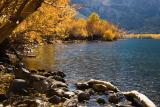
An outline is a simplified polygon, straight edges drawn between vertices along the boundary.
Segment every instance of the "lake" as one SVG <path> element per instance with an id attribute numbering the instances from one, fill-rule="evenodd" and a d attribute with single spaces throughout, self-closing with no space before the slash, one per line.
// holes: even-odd
<path id="1" fill-rule="evenodd" d="M 69 83 L 74 83 L 78 81 L 88 80 L 92 78 L 110 81 L 115 85 L 119 87 L 120 90 L 124 91 L 137 90 L 142 93 L 148 96 L 152 100 L 160 107 L 160 40 L 148 39 L 129 39 L 125 40 L 120 40 L 113 42 L 89 42 L 73 43 L 69 43 L 57 45 L 47 45 L 41 46 L 34 50 L 37 55 L 37 58 L 26 58 L 25 61 L 26 65 L 31 69 L 44 69 L 44 68 L 52 70 L 56 69 L 64 71 L 67 76 L 66 79 Z"/>

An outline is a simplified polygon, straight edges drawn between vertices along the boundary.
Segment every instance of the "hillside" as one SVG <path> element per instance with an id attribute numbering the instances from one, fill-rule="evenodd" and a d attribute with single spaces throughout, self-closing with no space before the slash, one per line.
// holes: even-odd
<path id="1" fill-rule="evenodd" d="M 77 4 L 79 4 L 83 7 L 77 10 L 85 16 L 87 16 L 92 12 L 94 11 L 98 13 L 101 17 L 102 18 L 107 19 L 112 22 L 117 24 L 126 29 L 132 31 L 130 32 L 143 33 L 160 33 L 159 28 L 160 28 L 160 24 L 157 23 L 160 21 L 160 9 L 159 4 L 160 6 L 160 0 L 150 0 L 146 2 L 146 0 L 72 0 L 72 3 Z"/>

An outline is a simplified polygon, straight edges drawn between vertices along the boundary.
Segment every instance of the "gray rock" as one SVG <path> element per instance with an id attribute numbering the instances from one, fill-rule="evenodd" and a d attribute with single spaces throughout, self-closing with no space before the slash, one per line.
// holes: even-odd
<path id="1" fill-rule="evenodd" d="M 47 77 L 51 79 L 52 79 L 65 83 L 65 79 L 60 76 L 55 75 L 53 76 L 45 76 Z"/>
<path id="2" fill-rule="evenodd" d="M 98 86 L 107 90 L 110 90 L 115 92 L 119 92 L 119 89 L 111 83 L 107 81 L 102 81 L 102 80 L 95 80 L 95 79 L 92 79 L 88 81 L 88 83 L 90 86 L 93 86 L 94 84 L 99 84 Z M 106 86 L 106 87 L 103 86 Z M 100 84 L 102 84 L 100 85 Z M 107 88 L 106 88 L 107 87 Z"/>
<path id="3" fill-rule="evenodd" d="M 57 76 L 53 76 L 53 80 L 54 79 L 58 81 L 62 81 L 61 82 L 65 83 L 65 79 L 60 76 L 56 75 Z"/>
<path id="4" fill-rule="evenodd" d="M 26 80 L 20 79 L 14 79 L 11 84 L 9 88 L 9 91 L 7 92 L 7 96 L 10 96 L 15 93 L 23 94 L 27 94 L 27 92 L 28 84 Z"/>
<path id="5" fill-rule="evenodd" d="M 119 100 L 118 96 L 115 94 L 110 94 L 109 97 L 109 99 L 108 99 L 110 103 L 118 104 Z"/>
<path id="6" fill-rule="evenodd" d="M 101 84 L 93 84 L 92 87 L 95 91 L 107 91 L 108 89 L 105 85 Z"/>
<path id="7" fill-rule="evenodd" d="M 42 81 L 46 79 L 46 77 L 41 75 L 33 74 L 30 76 L 30 80 L 31 82 L 34 81 Z"/>
<path id="8" fill-rule="evenodd" d="M 76 90 L 73 92 L 77 95 L 81 93 L 83 93 L 83 91 L 81 90 Z"/>
<path id="9" fill-rule="evenodd" d="M 136 107 L 132 105 L 132 102 L 126 100 L 122 102 L 119 102 L 117 105 L 116 103 L 116 107 Z"/>
<path id="10" fill-rule="evenodd" d="M 104 99 L 100 98 L 98 98 L 97 101 L 97 103 L 101 104 L 105 104 L 106 102 Z"/>
<path id="11" fill-rule="evenodd" d="M 64 97 L 69 98 L 70 98 L 76 95 L 75 94 L 74 92 L 71 92 L 67 91 L 69 92 L 64 92 Z"/>
<path id="12" fill-rule="evenodd" d="M 71 97 L 73 98 L 67 100 L 63 103 L 63 107 L 77 107 L 78 103 L 78 100 L 76 96 L 75 97 Z"/>
<path id="13" fill-rule="evenodd" d="M 81 92 L 83 93 L 79 93 L 78 96 L 78 100 L 81 102 L 85 100 L 89 100 L 90 98 L 90 94 L 85 92 Z"/>
<path id="14" fill-rule="evenodd" d="M 64 87 L 68 88 L 66 87 L 68 87 L 67 84 L 64 83 L 53 79 L 51 79 L 50 78 L 49 83 L 51 83 L 51 88 Z"/>
<path id="15" fill-rule="evenodd" d="M 16 79 L 25 79 L 26 80 L 30 78 L 31 74 L 27 69 L 23 68 L 18 68 L 20 69 L 16 69 L 14 73 Z"/>
<path id="16" fill-rule="evenodd" d="M 61 97 L 55 95 L 51 97 L 51 99 L 50 97 L 48 101 L 53 104 L 58 104 L 62 101 Z"/>
<path id="17" fill-rule="evenodd" d="M 62 97 L 64 96 L 64 90 L 60 89 L 49 89 L 47 92 L 47 96 L 51 96 L 56 95 Z"/>
<path id="18" fill-rule="evenodd" d="M 77 89 L 83 90 L 84 89 L 88 89 L 89 87 L 88 83 L 86 82 L 82 83 L 77 83 L 76 85 Z"/>
<path id="19" fill-rule="evenodd" d="M 31 85 L 30 83 L 31 87 L 40 92 L 45 92 L 49 89 L 50 85 L 50 83 L 44 80 L 40 80 L 38 81 L 37 79 L 36 81 L 32 81 Z"/>
<path id="20" fill-rule="evenodd" d="M 49 72 L 52 76 L 56 75 L 59 76 L 63 78 L 67 75 L 63 74 L 65 73 L 61 71 L 51 71 L 53 72 Z"/>

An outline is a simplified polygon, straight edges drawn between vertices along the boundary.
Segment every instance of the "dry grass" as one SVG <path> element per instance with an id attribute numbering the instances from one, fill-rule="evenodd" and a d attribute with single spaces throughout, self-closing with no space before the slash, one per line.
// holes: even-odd
<path id="1" fill-rule="evenodd" d="M 128 34 L 128 38 L 149 38 L 156 39 L 160 39 L 160 34 Z"/>

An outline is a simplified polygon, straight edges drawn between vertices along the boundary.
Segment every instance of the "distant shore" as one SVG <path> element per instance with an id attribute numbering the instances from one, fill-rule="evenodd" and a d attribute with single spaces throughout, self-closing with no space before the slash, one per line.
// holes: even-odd
<path id="1" fill-rule="evenodd" d="M 142 38 L 151 39 L 160 39 L 160 34 L 128 34 L 127 38 L 135 38 L 144 39 Z"/>

